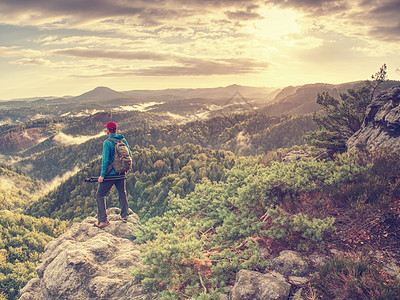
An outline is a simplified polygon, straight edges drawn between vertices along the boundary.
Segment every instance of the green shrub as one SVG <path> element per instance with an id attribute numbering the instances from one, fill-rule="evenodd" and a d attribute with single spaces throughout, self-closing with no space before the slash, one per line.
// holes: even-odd
<path id="1" fill-rule="evenodd" d="M 324 236 L 327 232 L 331 232 L 335 230 L 334 224 L 335 220 L 333 217 L 322 219 L 313 218 L 311 221 L 307 215 L 300 213 L 293 215 L 289 215 L 279 208 L 271 208 L 268 213 L 272 220 L 272 225 L 266 232 L 269 237 L 276 240 L 283 240 L 291 247 L 301 250 L 309 250 L 316 244 L 320 250 L 324 250 L 325 244 L 323 241 Z"/>
<path id="2" fill-rule="evenodd" d="M 226 172 L 222 180 L 218 181 L 203 180 L 195 186 L 194 191 L 186 195 L 174 194 L 171 190 L 164 202 L 169 204 L 164 215 L 152 218 L 145 222 L 143 235 L 137 238 L 143 249 L 143 261 L 148 267 L 144 270 L 136 270 L 135 275 L 149 289 L 160 293 L 165 299 L 198 297 L 206 299 L 220 293 L 225 293 L 226 286 L 234 282 L 237 272 L 243 269 L 264 270 L 266 266 L 259 253 L 260 244 L 269 243 L 271 239 L 281 242 L 287 247 L 302 250 L 322 250 L 326 245 L 325 236 L 335 230 L 333 217 L 318 218 L 314 208 L 320 207 L 322 202 L 331 207 L 347 202 L 353 210 L 352 204 L 359 202 L 369 193 L 362 181 L 378 171 L 372 171 L 377 160 L 365 159 L 356 153 L 345 153 L 330 161 L 303 160 L 286 163 L 280 162 L 278 157 L 269 160 L 267 165 L 262 163 L 264 158 L 237 159 L 235 166 Z M 311 217 L 303 211 L 303 202 L 310 206 L 308 211 L 315 213 Z M 388 184 L 383 188 L 388 194 L 392 185 Z M 348 198 L 344 200 L 333 197 L 340 194 Z M 390 171 L 382 169 L 381 179 Z M 345 193 L 349 186 L 354 190 L 347 195 Z"/>
<path id="3" fill-rule="evenodd" d="M 135 273 L 145 286 L 151 289 L 179 297 L 196 297 L 207 291 L 223 292 L 226 285 L 233 282 L 238 271 L 242 269 L 264 269 L 266 264 L 259 256 L 259 242 L 270 237 L 264 229 L 266 224 L 263 217 L 271 205 L 279 205 L 286 201 L 296 201 L 298 195 L 318 189 L 321 181 L 337 183 L 357 175 L 364 168 L 360 167 L 349 170 L 347 166 L 349 158 L 344 155 L 339 161 L 326 163 L 315 161 L 300 161 L 287 164 L 272 161 L 269 166 L 259 164 L 257 158 L 239 160 L 234 168 L 227 170 L 224 181 L 214 182 L 206 180 L 196 186 L 195 191 L 183 197 L 170 192 L 168 198 L 169 210 L 161 217 L 150 218 L 145 224 L 145 234 L 137 239 L 143 246 L 144 263 L 149 267 L 145 271 Z M 299 214 L 283 220 L 286 224 L 275 230 L 283 229 L 287 235 L 300 233 L 300 238 L 294 245 L 301 248 L 309 247 L 310 243 L 322 243 L 324 233 L 333 229 L 333 219 L 320 220 L 316 219 L 309 220 L 305 215 Z M 207 261 L 211 264 L 200 276 L 194 264 L 193 260 Z"/>
<path id="4" fill-rule="evenodd" d="M 354 165 L 363 167 L 363 172 L 361 172 L 355 177 L 338 185 L 331 185 L 324 190 L 331 196 L 336 203 L 348 206 L 356 205 L 358 202 L 381 206 L 386 206 L 391 200 L 391 199 L 400 195 L 400 153 L 390 148 L 380 148 L 372 152 L 364 151 L 350 154 L 354 160 Z"/>

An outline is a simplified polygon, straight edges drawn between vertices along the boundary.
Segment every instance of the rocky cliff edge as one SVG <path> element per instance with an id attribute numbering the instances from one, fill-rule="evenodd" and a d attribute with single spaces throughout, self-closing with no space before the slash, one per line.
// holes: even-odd
<path id="1" fill-rule="evenodd" d="M 350 138 L 347 143 L 348 149 L 355 147 L 365 147 L 370 150 L 376 149 L 378 147 L 390 147 L 394 149 L 400 150 L 400 86 L 397 86 L 382 92 L 376 96 L 376 97 L 367 109 L 365 118 L 361 129 Z"/>
<path id="2" fill-rule="evenodd" d="M 40 277 L 31 280 L 21 291 L 19 300 L 37 300 L 60 299 L 76 300 L 89 299 L 133 299 L 142 300 L 155 298 L 145 293 L 130 274 L 130 269 L 134 267 L 141 267 L 137 247 L 134 241 L 136 232 L 141 229 L 138 216 L 132 212 L 128 219 L 128 223 L 124 223 L 119 219 L 119 208 L 112 208 L 107 211 L 109 216 L 110 225 L 103 229 L 95 227 L 96 218 L 90 216 L 80 223 L 76 223 L 65 233 L 47 245 L 41 261 L 36 270 Z"/>

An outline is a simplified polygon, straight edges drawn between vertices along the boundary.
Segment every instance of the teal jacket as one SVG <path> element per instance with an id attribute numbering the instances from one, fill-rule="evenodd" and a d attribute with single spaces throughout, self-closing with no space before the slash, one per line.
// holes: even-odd
<path id="1" fill-rule="evenodd" d="M 102 166 L 101 173 L 100 177 L 105 177 L 106 175 L 107 169 L 114 159 L 115 149 L 115 144 L 111 141 L 106 139 L 103 143 L 102 162 Z M 117 142 L 120 140 L 128 146 L 129 152 L 131 155 L 131 151 L 127 142 L 123 135 L 117 134 L 112 134 L 108 137 L 111 138 Z M 114 168 L 109 172 L 108 176 L 109 175 L 114 175 L 118 174 Z"/>

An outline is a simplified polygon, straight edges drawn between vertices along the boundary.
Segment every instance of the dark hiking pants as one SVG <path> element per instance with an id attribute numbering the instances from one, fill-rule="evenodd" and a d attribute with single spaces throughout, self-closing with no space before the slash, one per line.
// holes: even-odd
<path id="1" fill-rule="evenodd" d="M 121 217 L 123 218 L 127 217 L 128 210 L 128 206 L 126 192 L 125 183 L 125 179 L 120 179 L 116 180 L 106 181 L 100 183 L 97 191 L 96 198 L 98 210 L 98 222 L 105 222 L 107 219 L 106 207 L 106 203 L 105 199 L 110 190 L 113 185 L 115 185 L 119 195 L 119 201 L 121 212 Z"/>

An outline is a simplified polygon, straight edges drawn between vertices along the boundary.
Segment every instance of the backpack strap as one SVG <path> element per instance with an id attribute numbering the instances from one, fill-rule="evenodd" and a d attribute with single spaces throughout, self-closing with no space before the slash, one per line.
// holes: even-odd
<path id="1" fill-rule="evenodd" d="M 104 176 L 107 176 L 109 174 L 113 167 L 113 162 L 111 162 L 107 168 L 106 175 Z M 106 139 L 109 140 L 113 142 L 115 144 L 116 144 L 118 143 L 111 138 Z"/>
<path id="2" fill-rule="evenodd" d="M 116 144 L 118 143 L 111 138 L 107 138 L 107 140 L 109 140 L 113 142 L 115 144 Z"/>
<path id="3" fill-rule="evenodd" d="M 113 167 L 112 168 L 112 163 L 108 166 L 105 176 L 107 176 L 109 174 Z"/>

